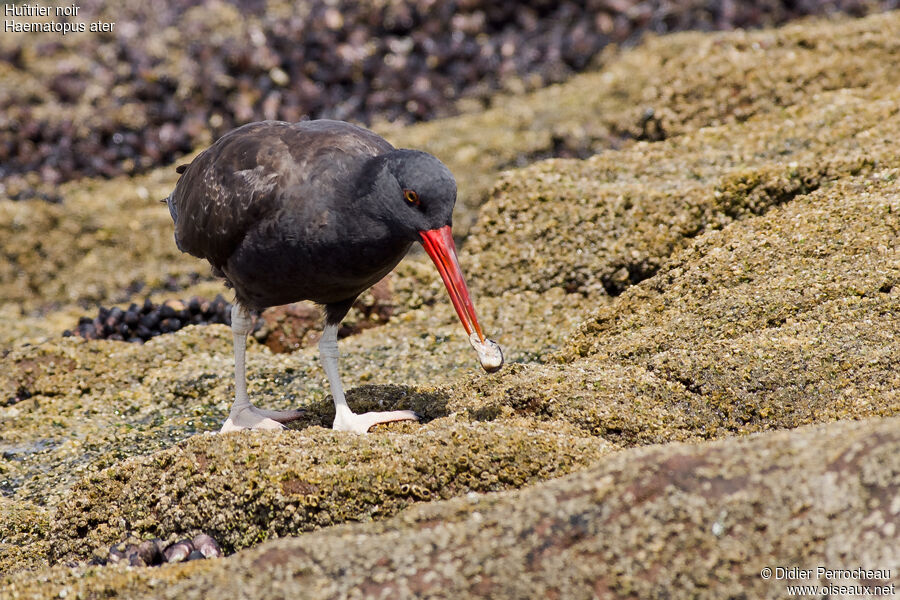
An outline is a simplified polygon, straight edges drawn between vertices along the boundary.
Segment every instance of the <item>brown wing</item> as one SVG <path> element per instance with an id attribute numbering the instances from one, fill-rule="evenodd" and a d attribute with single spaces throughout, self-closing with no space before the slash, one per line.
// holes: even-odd
<path id="1" fill-rule="evenodd" d="M 195 256 L 209 260 L 214 267 L 221 269 L 249 231 L 267 217 L 280 210 L 288 203 L 322 202 L 367 159 L 394 149 L 388 142 L 368 130 L 339 121 L 317 120 L 292 124 L 278 121 L 267 121 L 248 124 L 229 132 L 201 154 L 185 169 L 170 198 L 175 224 L 175 235 L 179 248 Z"/>

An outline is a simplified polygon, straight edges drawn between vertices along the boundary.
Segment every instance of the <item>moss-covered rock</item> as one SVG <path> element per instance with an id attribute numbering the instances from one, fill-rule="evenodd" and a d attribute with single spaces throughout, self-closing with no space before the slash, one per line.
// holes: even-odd
<path id="1" fill-rule="evenodd" d="M 687 33 L 661 37 L 648 36 L 638 48 L 622 54 L 604 56 L 602 72 L 580 74 L 563 83 L 525 95 L 498 98 L 491 109 L 405 128 L 383 128 L 383 132 L 399 145 L 424 149 L 440 157 L 459 177 L 461 206 L 457 215 L 457 229 L 467 232 L 499 171 L 523 166 L 541 158 L 557 155 L 561 147 L 579 156 L 628 146 L 634 140 L 655 140 L 692 134 L 704 127 L 743 122 L 755 116 L 783 121 L 783 109 L 806 106 L 817 94 L 840 89 L 885 90 L 893 89 L 893 66 L 900 57 L 900 16 L 895 12 L 853 21 L 808 21 L 773 30 L 711 34 Z M 656 170 L 651 153 L 644 164 L 647 170 Z M 610 162 L 618 165 L 615 155 Z"/>
<path id="2" fill-rule="evenodd" d="M 129 457 L 157 451 L 196 433 L 217 430 L 226 417 L 233 398 L 232 338 L 227 326 L 190 326 L 172 334 L 154 338 L 144 345 L 65 338 L 16 347 L 0 358 L 0 443 L 6 459 L 0 461 L 0 486 L 20 498 L 52 507 L 77 479 Z M 413 409 L 426 421 L 449 415 L 448 391 L 438 387 L 459 379 L 489 380 L 498 376 L 483 374 L 448 301 L 411 311 L 385 325 L 341 341 L 341 370 L 350 405 L 355 410 Z M 248 352 L 249 391 L 254 403 L 273 409 L 304 408 L 308 413 L 293 427 L 331 426 L 334 410 L 316 347 L 278 356 L 251 340 Z M 507 295 L 478 302 L 487 331 L 508 345 L 507 360 L 522 362 L 559 351 L 566 336 L 580 320 L 579 313 L 555 310 L 565 296 L 559 289 L 543 294 Z M 532 329 L 520 327 L 522 317 L 537 323 Z"/>
<path id="3" fill-rule="evenodd" d="M 230 364 L 230 336 L 224 327 L 193 328 L 159 343 L 152 341 L 143 346 L 105 341 L 88 342 L 77 338 L 67 338 L 34 346 L 19 346 L 0 359 L 0 413 L 4 461 L 0 461 L 0 481 L 5 489 L 14 491 L 17 497 L 52 507 L 68 486 L 90 471 L 103 468 L 129 456 L 155 451 L 170 445 L 194 432 L 214 429 L 227 405 Z"/>
<path id="4" fill-rule="evenodd" d="M 666 261 L 657 274 L 603 305 L 584 321 L 557 357 L 562 364 L 527 365 L 506 374 L 502 381 L 476 380 L 460 384 L 449 394 L 451 411 L 464 411 L 475 419 L 494 419 L 513 414 L 566 421 L 625 445 L 712 437 L 850 418 L 896 415 L 900 411 L 899 378 L 894 366 L 900 332 L 895 316 L 900 308 L 900 258 L 894 245 L 900 225 L 900 170 L 892 168 L 846 178 L 756 217 L 747 218 L 701 236 Z M 524 272 L 505 269 L 497 277 Z"/>
<path id="5" fill-rule="evenodd" d="M 852 177 L 786 205 L 762 217 L 749 219 L 698 239 L 689 249 L 673 258 L 654 278 L 622 295 L 611 307 L 600 309 L 573 337 L 565 357 L 593 356 L 602 361 L 642 365 L 664 380 L 677 382 L 716 411 L 730 430 L 740 431 L 781 421 L 784 427 L 816 421 L 895 413 L 900 409 L 897 373 L 892 367 L 900 332 L 893 316 L 900 307 L 900 259 L 894 246 L 900 222 L 898 169 L 889 169 L 866 176 Z"/>
<path id="6" fill-rule="evenodd" d="M 457 393 L 453 410 L 465 409 L 474 415 L 502 415 L 506 411 L 564 419 L 626 444 L 703 437 L 775 427 L 793 427 L 810 422 L 898 413 L 897 376 L 890 363 L 897 352 L 897 326 L 892 316 L 898 309 L 897 284 L 900 266 L 892 241 L 898 228 L 897 169 L 889 170 L 853 178 L 789 204 L 762 217 L 754 217 L 702 237 L 687 250 L 670 259 L 656 276 L 625 292 L 583 324 L 560 357 L 567 365 L 528 366 L 505 377 L 502 385 L 474 382 L 479 395 Z"/>

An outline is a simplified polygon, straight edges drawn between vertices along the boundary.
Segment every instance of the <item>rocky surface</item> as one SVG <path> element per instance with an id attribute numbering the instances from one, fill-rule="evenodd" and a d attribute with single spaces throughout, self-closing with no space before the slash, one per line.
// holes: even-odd
<path id="1" fill-rule="evenodd" d="M 900 519 L 900 418 L 835 424 L 700 445 L 666 445 L 621 452 L 580 473 L 515 492 L 469 497 L 417 506 L 388 521 L 339 527 L 260 545 L 224 560 L 190 569 L 163 567 L 154 570 L 78 568 L 43 571 L 38 582 L 23 575 L 8 580 L 12 597 L 25 597 L 34 590 L 85 597 L 98 590 L 107 590 L 108 597 L 152 598 L 190 598 L 221 594 L 253 598 L 341 598 L 350 596 L 462 598 L 721 597 L 782 598 L 788 584 L 898 586 L 900 550 L 895 543 Z M 798 566 L 814 570 L 816 565 L 850 568 L 877 564 L 891 573 L 874 579 L 799 577 L 789 581 L 760 577 L 763 568 Z"/>
<path id="2" fill-rule="evenodd" d="M 391 436 L 351 436 L 317 428 L 260 435 L 197 435 L 169 450 L 124 462 L 84 480 L 59 504 L 51 535 L 51 554 L 54 561 L 85 556 L 128 534 L 172 539 L 206 531 L 229 553 L 272 537 L 280 537 L 343 522 L 387 517 L 418 501 L 448 498 L 465 493 L 515 488 L 589 465 L 612 447 L 604 440 L 587 436 L 576 438 L 565 428 L 522 427 L 515 423 L 473 424 L 441 421 Z"/>
<path id="3" fill-rule="evenodd" d="M 231 402 L 231 337 L 225 325 L 193 326 L 137 344 L 58 337 L 90 302 L 131 301 L 134 280 L 158 301 L 221 292 L 192 259 L 176 256 L 160 198 L 174 177 L 163 170 L 125 180 L 66 183 L 64 203 L 2 202 L 5 255 L 15 257 L 0 278 L 5 295 L 0 382 L 1 441 L 0 585 L 11 597 L 197 596 L 236 586 L 248 597 L 291 596 L 297 580 L 311 596 L 338 597 L 353 585 L 376 592 L 464 595 L 522 596 L 520 585 L 565 597 L 652 595 L 777 597 L 782 591 L 757 576 L 764 565 L 896 568 L 898 397 L 900 174 L 900 92 L 888 71 L 900 52 L 900 13 L 852 21 L 803 23 L 775 31 L 664 37 L 615 59 L 605 70 L 517 100 L 534 115 L 573 115 L 580 99 L 587 127 L 593 105 L 638 111 L 646 94 L 670 99 L 656 113 L 668 139 L 635 141 L 585 160 L 550 160 L 501 176 L 459 253 L 487 334 L 503 343 L 510 364 L 498 374 L 481 374 L 433 269 L 420 255 L 403 262 L 391 280 L 395 309 L 386 323 L 342 340 L 342 367 L 350 405 L 357 409 L 412 408 L 423 422 L 389 425 L 361 438 L 323 430 L 334 414 L 314 348 L 279 355 L 253 341 L 247 353 L 251 396 L 263 407 L 307 409 L 290 431 L 271 434 L 193 435 L 218 428 Z M 97 556 L 128 535 L 174 542 L 202 531 L 215 536 L 230 557 L 150 569 L 51 564 Z M 486 112 L 443 122 L 478 151 L 487 137 Z M 708 68 L 687 66 L 698 48 Z M 405 135 L 422 135 L 439 123 L 418 125 Z M 341 579 L 334 571 L 338 554 L 348 562 Z M 717 95 L 732 81 L 745 83 L 733 94 Z M 534 119 L 535 132 L 553 125 Z"/>
<path id="4" fill-rule="evenodd" d="M 385 127 L 380 130 L 397 146 L 421 148 L 439 156 L 458 177 L 460 193 L 454 228 L 459 235 L 467 232 L 498 172 L 550 154 L 556 139 L 600 153 L 610 148 L 620 131 L 637 127 L 651 108 L 667 136 L 679 136 L 705 127 L 788 111 L 801 114 L 804 103 L 829 90 L 883 90 L 892 87 L 900 28 L 893 13 L 878 18 L 849 21 L 838 27 L 821 22 L 756 33 L 690 34 L 654 39 L 611 63 L 603 72 L 580 75 L 564 84 L 521 96 L 509 97 L 497 108 L 400 129 Z M 169 166 L 132 179 L 90 180 L 56 187 L 66 202 L 56 205 L 37 201 L 0 203 L 0 297 L 9 316 L 40 317 L 21 327 L 14 326 L 0 332 L 0 341 L 20 340 L 29 330 L 54 335 L 68 328 L 82 316 L 95 316 L 97 304 L 143 302 L 148 294 L 161 301 L 166 293 L 192 286 L 197 295 L 211 298 L 222 291 L 202 263 L 176 251 L 168 213 L 156 201 L 170 194 L 178 175 Z M 761 148 L 762 139 L 752 151 L 768 152 L 768 162 L 799 154 L 805 168 L 821 169 L 815 158 L 823 145 L 803 148 L 793 141 L 787 125 L 784 139 L 776 139 L 774 124 L 756 132 L 778 148 Z M 430 277 L 432 268 L 425 259 L 425 268 L 404 265 L 398 275 L 411 285 L 397 285 L 398 309 L 435 301 L 438 295 L 421 291 L 420 277 Z M 642 193 L 642 178 L 663 179 L 669 174 L 634 152 L 628 165 L 612 165 L 623 181 L 610 180 L 607 191 L 630 180 L 634 193 Z M 693 168 L 700 177 L 713 177 L 724 159 L 736 168 L 744 158 L 729 153 L 726 140 L 719 140 L 719 162 L 705 167 L 702 157 L 683 165 L 668 163 L 682 175 L 675 181 L 683 193 Z M 656 235 L 658 251 L 665 254 L 680 234 L 675 230 L 667 241 Z M 702 223 L 699 218 L 683 227 L 688 236 Z M 58 322 L 50 322 L 56 316 L 61 308 L 70 312 Z M 748 155 L 748 167 L 764 161 Z M 832 162 L 844 159 L 829 153 Z M 659 197 L 666 190 L 649 191 Z M 606 164 L 617 162 L 617 153 Z M 648 268 L 659 262 L 651 258 Z"/>
<path id="5" fill-rule="evenodd" d="M 498 90 L 522 91 L 561 81 L 593 64 L 599 52 L 610 43 L 631 42 L 647 31 L 661 33 L 687 29 L 726 29 L 777 24 L 804 15 L 843 11 L 858 15 L 894 6 L 894 0 L 855 0 L 788 2 L 768 0 L 722 4 L 626 0 L 581 2 L 532 0 L 509 5 L 479 0 L 390 0 L 385 2 L 246 0 L 156 3 L 80 1 L 77 15 L 63 20 L 70 26 L 86 27 L 96 20 L 115 24 L 107 33 L 8 32 L 0 40 L 0 71 L 6 84 L 0 90 L 0 184 L 9 196 L 20 200 L 35 197 L 57 202 L 65 197 L 52 186 L 79 177 L 138 173 L 172 161 L 240 124 L 263 119 L 340 118 L 368 123 L 378 119 L 408 123 L 458 112 L 458 100 L 481 110 Z M 21 17 L 11 20 L 23 26 L 43 20 Z"/>
<path id="6" fill-rule="evenodd" d="M 104 339 L 134 343 L 143 343 L 156 336 L 177 331 L 189 325 L 231 324 L 232 303 L 226 301 L 219 293 L 213 300 L 195 297 L 186 300 L 170 299 L 158 304 L 147 298 L 142 305 L 131 303 L 127 308 L 99 306 L 96 317 L 82 316 L 75 327 L 62 332 L 63 337 L 78 336 L 89 340 Z M 254 316 L 254 325 L 251 335 L 274 352 L 289 352 L 311 345 L 319 339 L 319 325 L 324 317 L 321 309 L 305 302 L 276 307 Z M 338 334 L 339 339 L 366 329 L 381 325 L 389 320 L 394 311 L 391 277 L 386 277 L 360 296 L 354 303 L 350 316 L 342 322 Z"/>

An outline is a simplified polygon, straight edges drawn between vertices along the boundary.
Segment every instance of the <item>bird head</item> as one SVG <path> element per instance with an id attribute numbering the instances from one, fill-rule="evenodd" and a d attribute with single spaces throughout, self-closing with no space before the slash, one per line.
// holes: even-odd
<path id="1" fill-rule="evenodd" d="M 395 234 L 421 243 L 438 270 L 459 318 L 479 356 L 483 368 L 490 372 L 499 369 L 503 361 L 499 346 L 485 338 L 460 267 L 452 234 L 452 214 L 457 192 L 456 182 L 450 170 L 437 158 L 425 152 L 401 149 L 393 151 L 381 157 L 381 166 L 374 182 L 374 189 L 382 214 L 390 215 L 388 225 Z"/>
<path id="2" fill-rule="evenodd" d="M 452 214 L 457 195 L 456 181 L 449 169 L 436 157 L 421 151 L 401 149 L 384 154 L 382 176 L 378 181 L 383 213 L 387 216 L 396 235 L 401 235 L 413 241 L 420 241 L 419 232 L 452 225 Z"/>

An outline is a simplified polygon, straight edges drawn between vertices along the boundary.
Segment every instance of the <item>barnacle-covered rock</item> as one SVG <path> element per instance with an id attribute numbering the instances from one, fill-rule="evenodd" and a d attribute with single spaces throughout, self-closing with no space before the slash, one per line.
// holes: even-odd
<path id="1" fill-rule="evenodd" d="M 164 538 L 201 531 L 211 534 L 228 553 L 272 537 L 280 537 L 348 521 L 387 517 L 418 501 L 447 498 L 467 493 L 516 488 L 587 466 L 612 448 L 600 438 L 576 438 L 555 427 L 527 428 L 511 424 L 466 424 L 440 420 L 407 434 L 356 436 L 315 428 L 266 434 L 199 435 L 154 455 L 132 459 L 85 479 L 59 504 L 51 538 L 54 561 L 84 556 L 128 531 Z M 171 546 L 164 551 L 168 562 L 184 561 L 195 548 L 188 540 L 178 548 Z"/>
<path id="2" fill-rule="evenodd" d="M 829 424 L 703 444 L 653 446 L 619 452 L 578 473 L 523 489 L 416 505 L 387 520 L 342 526 L 264 543 L 219 561 L 204 561 L 146 569 L 56 567 L 38 574 L 22 573 L 0 580 L 11 590 L 29 597 L 52 598 L 63 588 L 87 597 L 106 589 L 131 598 L 195 598 L 225 595 L 257 599 L 276 597 L 343 598 L 361 590 L 384 596 L 521 597 L 629 597 L 718 598 L 728 596 L 777 597 L 784 594 L 785 579 L 760 577 L 762 569 L 795 565 L 853 565 L 881 573 L 864 585 L 897 586 L 900 579 L 892 565 L 897 563 L 896 531 L 900 524 L 897 496 L 900 480 L 900 421 L 895 418 Z M 797 577 L 796 585 L 827 585 L 825 578 Z"/>
<path id="3" fill-rule="evenodd" d="M 789 121 L 804 114 L 827 119 L 822 95 L 845 89 L 875 96 L 892 89 L 900 19 L 896 12 L 843 23 L 811 22 L 768 31 L 709 34 L 692 33 L 649 39 L 643 46 L 612 59 L 603 72 L 584 73 L 560 85 L 497 100 L 497 107 L 407 127 L 377 126 L 377 131 L 398 147 L 420 148 L 441 158 L 457 176 L 460 188 L 453 230 L 459 235 L 469 231 L 501 170 L 523 166 L 552 155 L 562 139 L 584 149 L 573 157 L 600 153 L 593 183 L 578 181 L 548 164 L 527 176 L 531 184 L 522 185 L 515 175 L 502 179 L 493 208 L 481 217 L 481 235 L 472 241 L 474 247 L 486 249 L 487 224 L 502 232 L 510 215 L 497 215 L 509 198 L 522 193 L 549 214 L 537 220 L 552 238 L 565 222 L 550 205 L 560 202 L 581 218 L 571 236 L 584 236 L 581 256 L 574 247 L 564 255 L 575 267 L 570 278 L 534 246 L 503 248 L 511 257 L 497 260 L 504 266 L 517 262 L 510 279 L 531 264 L 552 282 L 521 281 L 516 288 L 607 289 L 617 293 L 655 271 L 665 256 L 708 224 L 723 225 L 742 212 L 740 196 L 747 191 L 758 196 L 746 201 L 749 211 L 778 203 L 783 191 L 799 192 L 830 178 L 824 156 L 845 172 L 864 167 L 828 149 L 828 141 L 796 135 Z M 79 181 L 53 187 L 63 203 L 0 201 L 0 296 L 15 305 L 16 322 L 39 311 L 41 316 L 0 332 L 0 342 L 42 335 L 57 335 L 83 312 L 83 308 L 58 323 L 47 323 L 47 307 L 142 301 L 145 295 L 181 291 L 177 297 L 214 296 L 222 290 L 203 263 L 175 249 L 169 212 L 159 201 L 172 191 L 178 175 L 168 166 L 137 177 Z M 681 155 L 680 164 L 662 161 L 656 146 L 641 146 L 626 155 L 608 150 L 649 138 L 632 130 L 650 108 L 661 121 L 668 137 L 686 143 L 658 147 Z M 694 142 L 693 134 L 705 127 L 745 121 L 753 117 L 769 125 L 741 130 L 743 141 L 727 134 L 709 149 Z M 729 165 L 733 173 L 712 184 L 721 186 L 721 216 L 714 210 L 718 204 L 689 183 L 707 183 Z M 414 306 L 431 301 L 432 293 L 409 294 Z M 582 195 L 607 202 L 593 208 L 582 205 Z M 650 240 L 634 240 L 634 226 L 643 227 Z M 830 127 L 817 127 L 815 131 L 833 139 Z M 503 293 L 503 289 L 487 287 L 479 293 Z M 598 252 L 597 260 L 586 264 L 586 254 Z M 588 269 L 600 266 L 600 275 L 589 275 Z M 486 263 L 483 273 L 499 277 Z M 397 313 L 405 311 L 405 302 L 396 302 Z M 651 198 L 655 208 L 635 200 Z M 618 226 L 603 219 L 619 216 Z M 719 158 L 703 158 L 708 149 Z M 783 137 L 768 136 L 779 128 Z M 820 108 L 805 112 L 810 102 Z M 745 150 L 729 150 L 735 142 Z M 480 279 L 468 275 L 475 288 Z M 684 194 L 687 208 L 677 201 Z"/>
<path id="4" fill-rule="evenodd" d="M 611 123 L 647 117 L 645 139 L 588 159 L 549 161 L 503 175 L 459 254 L 482 319 L 504 350 L 505 368 L 497 374 L 481 373 L 431 265 L 414 254 L 395 271 L 388 322 L 341 341 L 348 401 L 355 410 L 414 409 L 423 421 L 388 425 L 362 438 L 327 431 L 333 411 L 315 348 L 277 355 L 252 340 L 247 352 L 250 395 L 265 408 L 305 408 L 305 416 L 287 432 L 220 436 L 194 435 L 218 429 L 233 398 L 231 334 L 225 325 L 189 326 L 141 345 L 58 337 L 91 303 L 127 309 L 135 294 L 152 294 L 152 302 L 218 294 L 223 289 L 173 249 L 167 214 L 156 200 L 170 190 L 172 174 L 64 185 L 65 203 L 0 202 L 0 296 L 11 299 L 1 307 L 0 394 L 0 488 L 11 499 L 2 512 L 0 570 L 48 566 L 51 561 L 90 560 L 131 533 L 172 543 L 211 533 L 228 553 L 280 535 L 301 536 L 220 561 L 191 561 L 149 569 L 119 564 L 68 569 L 65 565 L 0 581 L 0 588 L 91 596 L 112 589 L 127 598 L 241 585 L 251 598 L 284 572 L 308 590 L 359 583 L 381 590 L 383 573 L 412 573 L 411 584 L 488 595 L 522 581 L 551 596 L 583 583 L 559 579 L 565 565 L 597 565 L 584 576 L 598 595 L 768 595 L 747 553 L 794 563 L 891 562 L 894 509 L 881 501 L 895 495 L 898 313 L 899 92 L 892 77 L 900 15 L 893 13 L 858 21 L 805 23 L 776 31 L 660 38 L 615 60 L 608 70 L 526 98 L 543 105 L 512 138 L 491 137 L 521 115 L 513 99 L 458 139 L 463 164 L 486 162 L 476 179 L 519 151 L 515 137 L 542 136 L 556 114 L 607 135 Z M 585 468 L 588 474 L 508 496 L 505 491 Z M 476 593 L 440 575 L 472 564 Z M 339 576 L 321 567 L 334 555 L 348 556 L 352 567 Z M 260 578 L 226 576 L 225 567 L 260 571 Z M 428 138 L 455 139 L 448 121 Z M 611 107 L 609 121 L 589 116 L 600 105 Z M 851 419 L 819 428 L 765 433 Z M 485 499 L 468 492 L 499 491 Z"/>
<path id="5" fill-rule="evenodd" d="M 496 92 L 518 93 L 561 81 L 596 64 L 600 51 L 610 43 L 627 43 L 650 31 L 704 30 L 773 25 L 805 14 L 843 10 L 857 15 L 894 4 L 889 0 L 800 3 L 747 2 L 719 7 L 683 1 L 663 5 L 627 0 L 605 3 L 527 1 L 509 5 L 477 0 L 434 3 L 426 0 L 392 0 L 375 4 L 346 1 L 272 2 L 158 3 L 152 6 L 82 1 L 72 24 L 102 21 L 119 24 L 104 34 L 11 33 L 0 40 L 0 110 L 6 118 L 0 121 L 0 184 L 14 200 L 67 201 L 54 186 L 77 177 L 134 174 L 173 160 L 240 124 L 261 119 L 299 120 L 304 117 L 325 117 L 367 122 L 379 119 L 407 123 L 491 105 Z M 574 127 L 552 131 L 540 149 L 544 156 L 590 153 L 590 142 Z M 635 121 L 625 135 L 664 136 L 673 119 L 651 115 Z M 752 112 L 750 96 L 723 84 L 714 99 L 742 115 Z M 715 74 L 740 76 L 744 73 L 720 60 Z M 844 77 L 839 65 L 823 63 L 823 73 Z M 707 60 L 690 62 L 685 72 L 700 73 Z M 800 83 L 810 87 L 819 83 L 818 77 Z M 742 68 L 756 57 L 751 55 L 738 63 Z"/>

